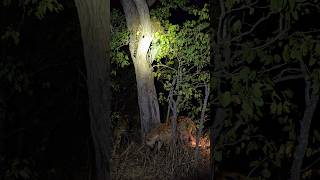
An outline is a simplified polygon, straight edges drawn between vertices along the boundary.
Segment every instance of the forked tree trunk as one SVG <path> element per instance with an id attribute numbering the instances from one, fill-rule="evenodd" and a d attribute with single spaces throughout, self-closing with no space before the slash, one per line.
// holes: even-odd
<path id="1" fill-rule="evenodd" d="M 89 101 L 89 112 L 91 123 L 91 133 L 93 140 L 95 152 L 95 156 L 96 180 L 107 180 L 111 179 L 109 162 L 111 156 L 112 148 L 110 110 L 111 95 L 110 86 L 110 57 L 109 44 L 110 40 L 109 36 L 110 14 L 110 0 L 75 0 L 76 5 L 80 22 L 83 45 L 87 74 L 87 82 Z"/>
<path id="2" fill-rule="evenodd" d="M 159 106 L 155 87 L 154 82 L 153 70 L 151 65 L 147 59 L 147 53 L 151 43 L 152 39 L 152 35 L 151 24 L 148 6 L 147 2 L 144 0 L 120 0 L 125 14 L 128 29 L 131 33 L 129 45 L 131 56 L 135 69 L 136 78 L 139 109 L 140 114 L 141 128 L 142 139 L 148 131 L 149 132 L 151 128 L 160 123 L 160 119 Z M 139 37 L 136 37 L 137 30 L 141 32 Z"/>

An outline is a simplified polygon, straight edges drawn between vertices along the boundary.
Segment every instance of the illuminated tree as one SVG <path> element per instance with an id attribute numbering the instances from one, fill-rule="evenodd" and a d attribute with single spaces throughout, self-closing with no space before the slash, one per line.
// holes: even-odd
<path id="1" fill-rule="evenodd" d="M 176 116 L 182 111 L 190 116 L 195 117 L 201 110 L 204 88 L 208 84 L 209 74 L 203 70 L 209 63 L 210 56 L 208 51 L 210 51 L 208 34 L 209 26 L 208 6 L 194 6 L 190 2 L 183 0 L 176 0 L 174 1 L 160 1 L 153 6 L 150 10 L 151 18 L 147 18 L 148 24 L 150 23 L 151 29 L 150 33 L 152 38 L 148 41 L 143 58 L 137 59 L 137 50 L 140 41 L 143 36 L 140 31 L 139 20 L 138 11 L 132 10 L 133 5 L 126 1 L 121 3 L 125 10 L 125 17 L 129 31 L 127 31 L 125 26 L 120 19 L 125 18 L 118 12 L 113 10 L 112 19 L 112 60 L 121 67 L 125 66 L 129 64 L 129 58 L 125 51 L 121 48 L 129 44 L 130 56 L 136 69 L 136 78 L 138 89 L 138 97 L 140 112 L 140 116 L 144 109 L 148 110 L 148 108 L 143 108 L 145 104 L 139 101 L 143 98 L 153 98 L 155 103 L 147 105 L 154 107 L 158 102 L 157 96 L 152 93 L 150 97 L 142 96 L 144 91 L 139 92 L 139 86 L 147 80 L 139 79 L 140 70 L 142 66 L 138 66 L 138 62 L 143 62 L 148 69 L 149 78 L 148 84 L 153 86 L 144 87 L 154 89 L 154 76 L 156 77 L 157 83 L 162 85 L 164 91 L 159 91 L 159 101 L 164 105 L 168 103 L 168 111 L 167 115 L 169 116 L 171 108 L 172 116 Z M 168 20 L 176 17 L 172 12 L 182 10 L 185 14 L 184 18 L 179 25 Z M 141 127 L 146 122 L 150 121 L 150 119 L 141 118 Z M 194 16 L 194 20 L 187 19 Z"/>
<path id="2" fill-rule="evenodd" d="M 159 106 L 155 87 L 154 82 L 153 70 L 149 61 L 147 61 L 147 54 L 151 43 L 153 38 L 152 28 L 151 24 L 148 4 L 146 0 L 121 0 L 121 2 L 125 15 L 128 30 L 130 31 L 129 48 L 132 60 L 134 65 L 136 78 L 138 97 L 138 101 L 140 114 L 141 128 L 142 137 L 153 127 L 159 123 L 160 123 L 160 119 Z M 149 6 L 153 4 L 150 0 Z"/>

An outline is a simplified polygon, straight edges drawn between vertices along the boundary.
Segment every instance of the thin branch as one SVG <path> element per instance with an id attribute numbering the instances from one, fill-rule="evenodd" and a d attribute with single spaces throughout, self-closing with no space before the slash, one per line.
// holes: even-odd
<path id="1" fill-rule="evenodd" d="M 202 109 L 201 111 L 200 124 L 200 128 L 199 128 L 196 140 L 196 151 L 195 153 L 196 163 L 198 166 L 199 158 L 199 144 L 202 133 L 205 115 L 205 110 L 206 112 L 208 102 L 210 89 L 209 90 L 209 85 L 206 85 L 205 88 L 205 97 L 203 103 Z"/>
<path id="2" fill-rule="evenodd" d="M 231 41 L 235 41 L 242 38 L 247 35 L 252 33 L 256 28 L 256 27 L 266 20 L 269 19 L 272 14 L 276 14 L 274 13 L 269 13 L 268 15 L 260 19 L 253 25 L 251 29 L 243 33 L 238 36 L 231 39 Z"/>
<path id="3" fill-rule="evenodd" d="M 304 77 L 306 86 L 305 89 L 305 100 L 306 106 L 310 106 L 311 105 L 311 101 L 310 92 L 309 92 L 311 88 L 311 84 L 309 80 L 308 81 L 309 76 L 308 74 L 308 70 L 304 62 L 302 61 L 300 61 L 300 65 L 301 71 Z"/>
<path id="4" fill-rule="evenodd" d="M 265 137 L 261 135 L 257 135 L 255 136 L 251 136 L 247 138 L 240 138 L 242 139 L 229 143 L 221 145 L 224 147 L 227 146 L 233 146 L 240 143 L 244 141 L 249 141 L 251 137 L 252 138 L 259 138 L 264 139 Z"/>
<path id="5" fill-rule="evenodd" d="M 251 175 L 257 168 L 263 164 L 263 162 L 264 162 L 269 158 L 267 157 L 265 158 L 261 161 L 260 161 L 258 165 L 257 165 L 250 171 L 245 179 L 248 179 Z"/>
<path id="6" fill-rule="evenodd" d="M 262 49 L 266 47 L 267 47 L 272 44 L 277 40 L 289 30 L 288 28 L 284 30 L 283 30 L 278 33 L 276 37 L 275 37 L 270 40 L 266 41 L 266 43 L 252 48 L 254 50 L 258 49 Z"/>
<path id="7" fill-rule="evenodd" d="M 300 171 L 302 172 L 307 171 L 309 169 L 314 165 L 320 161 L 320 155 L 317 159 L 307 166 Z"/>
<path id="8" fill-rule="evenodd" d="M 221 14 L 219 18 L 219 21 L 217 35 L 217 44 L 220 44 L 222 39 L 221 31 L 223 30 L 223 24 L 222 26 L 225 16 L 226 16 L 225 11 L 224 2 L 223 0 L 219 0 Z"/>
<path id="9" fill-rule="evenodd" d="M 222 17 L 222 22 L 225 21 L 225 20 L 228 16 L 229 15 L 243 10 L 251 8 L 253 6 L 259 2 L 260 1 L 256 1 L 252 3 L 247 5 L 242 6 L 238 8 L 232 9 L 228 11 L 224 12 L 223 19 Z M 221 1 L 219 2 L 221 3 Z M 219 5 L 221 6 L 221 4 Z"/>
<path id="10" fill-rule="evenodd" d="M 273 68 L 266 69 L 258 73 L 259 74 L 264 74 L 264 73 L 272 71 L 281 67 L 285 65 L 287 65 L 287 63 L 283 63 L 283 64 L 278 65 L 271 67 Z"/>
<path id="11" fill-rule="evenodd" d="M 225 8 L 224 5 L 224 1 L 223 0 L 219 0 L 220 6 L 221 14 L 226 14 Z"/>
<path id="12" fill-rule="evenodd" d="M 297 74 L 299 75 L 291 75 L 283 77 L 278 79 L 274 79 L 273 82 L 276 83 L 280 83 L 281 82 L 291 80 L 302 79 L 305 77 L 301 74 Z"/>
<path id="13" fill-rule="evenodd" d="M 172 70 L 176 72 L 177 72 L 177 70 L 169 66 L 161 64 L 157 64 L 159 65 L 154 65 L 151 67 L 164 67 Z"/>
<path id="14" fill-rule="evenodd" d="M 292 73 L 297 72 L 301 72 L 301 69 L 297 68 L 287 68 L 283 70 L 277 75 L 275 76 L 280 78 L 285 74 L 283 73 L 287 73 L 291 72 Z"/>
<path id="15" fill-rule="evenodd" d="M 150 7 L 158 0 L 147 0 L 147 3 L 149 7 Z"/>
<path id="16" fill-rule="evenodd" d="M 237 8 L 227 11 L 226 14 L 230 14 L 236 12 L 246 9 L 250 8 L 255 5 L 258 4 L 259 0 L 256 1 L 250 4 L 242 6 L 242 7 Z"/>

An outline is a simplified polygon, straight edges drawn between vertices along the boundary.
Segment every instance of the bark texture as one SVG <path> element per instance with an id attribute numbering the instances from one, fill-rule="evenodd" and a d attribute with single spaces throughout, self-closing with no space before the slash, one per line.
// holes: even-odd
<path id="1" fill-rule="evenodd" d="M 298 144 L 294 153 L 294 159 L 291 167 L 290 176 L 290 180 L 299 180 L 301 175 L 301 169 L 303 162 L 304 157 L 308 143 L 310 127 L 316 107 L 319 100 L 319 95 L 313 94 L 310 95 L 311 87 L 311 83 L 308 77 L 308 74 L 306 69 L 304 63 L 301 62 L 300 66 L 303 76 L 304 74 L 305 80 L 305 106 L 306 106 L 303 117 L 301 121 L 300 132 L 298 139 Z"/>
<path id="2" fill-rule="evenodd" d="M 147 60 L 147 55 L 152 39 L 152 30 L 148 5 L 146 0 L 120 0 L 125 14 L 128 29 L 131 31 L 129 47 L 135 70 L 137 87 L 139 110 L 141 125 L 141 131 L 142 137 L 145 137 L 145 134 L 150 131 L 153 127 L 160 123 L 160 119 L 159 106 L 155 87 L 154 82 L 153 69 L 151 65 Z M 139 30 L 141 34 L 138 36 L 136 35 Z"/>
<path id="3" fill-rule="evenodd" d="M 76 5 L 80 22 L 83 45 L 87 74 L 87 82 L 89 101 L 89 113 L 91 121 L 91 132 L 93 140 L 95 152 L 95 161 L 96 175 L 95 179 L 100 180 L 106 180 L 111 179 L 109 162 L 111 157 L 112 145 L 110 110 L 111 93 L 109 83 L 110 85 L 110 56 L 109 43 L 110 9 L 110 0 L 75 0 Z"/>

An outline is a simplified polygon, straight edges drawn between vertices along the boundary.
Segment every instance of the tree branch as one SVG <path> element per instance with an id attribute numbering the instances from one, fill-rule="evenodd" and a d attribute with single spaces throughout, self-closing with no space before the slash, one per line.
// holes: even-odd
<path id="1" fill-rule="evenodd" d="M 256 47 L 251 48 L 255 50 L 258 49 L 262 49 L 267 47 L 272 44 L 277 40 L 284 34 L 288 31 L 286 30 L 285 30 L 281 32 L 275 37 L 270 40 L 266 41 L 266 43 L 258 46 Z"/>
<path id="2" fill-rule="evenodd" d="M 147 0 L 147 3 L 149 7 L 150 7 L 158 0 Z"/>
<path id="3" fill-rule="evenodd" d="M 276 14 L 274 13 L 269 13 L 268 15 L 260 19 L 253 25 L 251 29 L 241 34 L 236 37 L 232 38 L 231 41 L 237 41 L 237 40 L 242 38 L 247 35 L 252 33 L 256 28 L 256 27 L 266 20 L 269 19 L 272 14 Z"/>
<path id="4" fill-rule="evenodd" d="M 224 2 L 223 0 L 219 0 L 221 14 L 219 18 L 219 21 L 217 33 L 217 44 L 220 44 L 222 39 L 221 31 L 223 30 L 223 26 L 222 28 L 223 24 L 222 26 L 225 16 L 226 16 L 225 11 Z"/>
<path id="5" fill-rule="evenodd" d="M 284 63 L 279 65 L 273 66 L 272 67 L 268 69 L 264 69 L 264 70 L 258 73 L 259 74 L 264 74 L 264 73 L 272 71 L 281 67 L 285 65 L 287 65 L 287 63 Z"/>
<path id="6" fill-rule="evenodd" d="M 134 1 L 137 8 L 138 14 L 139 14 L 140 24 L 142 27 L 142 31 L 144 32 L 151 33 L 151 22 L 150 18 L 149 9 L 147 3 L 146 4 L 145 0 L 132 0 Z"/>
<path id="7" fill-rule="evenodd" d="M 299 75 L 291 75 L 280 78 L 273 80 L 274 83 L 280 83 L 281 82 L 291 80 L 302 79 L 305 77 L 301 74 L 297 74 Z"/>
<path id="8" fill-rule="evenodd" d="M 319 157 L 310 164 L 301 170 L 301 172 L 303 172 L 308 170 L 314 165 L 320 161 L 320 157 Z"/>

